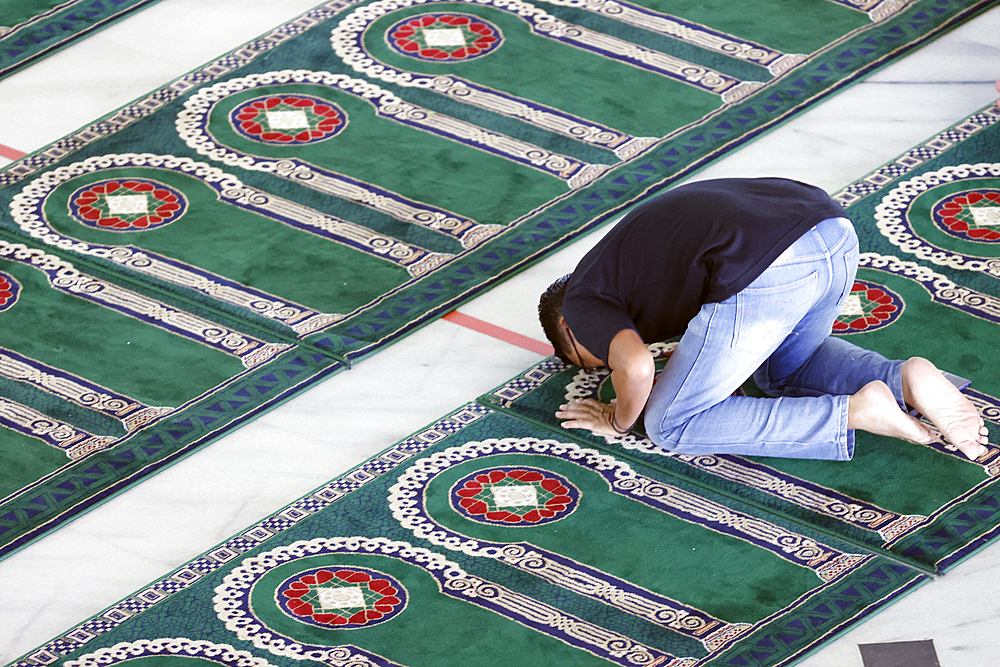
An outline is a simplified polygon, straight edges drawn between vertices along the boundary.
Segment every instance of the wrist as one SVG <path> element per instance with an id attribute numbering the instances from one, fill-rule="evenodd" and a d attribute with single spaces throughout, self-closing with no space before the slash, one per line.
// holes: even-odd
<path id="1" fill-rule="evenodd" d="M 612 428 L 618 435 L 625 435 L 629 433 L 631 429 L 631 425 L 627 427 L 623 428 L 618 424 L 615 413 L 612 414 L 611 423 Z"/>

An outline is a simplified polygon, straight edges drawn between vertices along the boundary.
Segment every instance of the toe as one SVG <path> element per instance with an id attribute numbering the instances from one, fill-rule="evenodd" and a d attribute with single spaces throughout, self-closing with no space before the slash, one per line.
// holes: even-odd
<path id="1" fill-rule="evenodd" d="M 971 460 L 976 461 L 988 451 L 986 447 L 978 443 L 968 443 L 961 447 L 961 451 Z"/>

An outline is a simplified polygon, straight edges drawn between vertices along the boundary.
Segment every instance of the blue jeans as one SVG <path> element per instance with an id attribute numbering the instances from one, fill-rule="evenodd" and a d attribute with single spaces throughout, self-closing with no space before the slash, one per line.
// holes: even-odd
<path id="1" fill-rule="evenodd" d="M 883 380 L 903 407 L 900 362 L 860 348 L 844 340 L 830 337 L 832 326 L 853 286 L 858 260 L 858 240 L 849 219 L 835 218 L 823 221 L 802 236 L 745 289 L 723 302 L 705 304 L 690 323 L 655 385 L 646 406 L 645 429 L 653 442 L 664 449 L 683 454 L 733 454 L 837 460 L 850 460 L 854 449 L 854 434 L 847 426 L 849 396 L 872 380 Z M 751 374 L 761 390 L 773 399 L 732 395 Z"/>

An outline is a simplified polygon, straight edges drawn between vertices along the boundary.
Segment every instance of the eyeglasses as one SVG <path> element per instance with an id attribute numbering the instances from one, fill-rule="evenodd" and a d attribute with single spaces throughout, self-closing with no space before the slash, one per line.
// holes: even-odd
<path id="1" fill-rule="evenodd" d="M 583 359 L 576 345 L 575 340 L 568 326 L 564 324 L 565 329 L 572 346 L 575 355 L 579 361 L 578 365 L 580 365 L 583 370 L 588 373 L 592 373 L 598 370 L 598 367 L 583 365 Z"/>

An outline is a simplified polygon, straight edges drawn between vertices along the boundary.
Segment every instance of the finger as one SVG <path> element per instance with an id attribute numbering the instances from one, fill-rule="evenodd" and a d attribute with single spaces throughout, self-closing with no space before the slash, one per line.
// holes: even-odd
<path id="1" fill-rule="evenodd" d="M 564 406 L 555 414 L 584 415 L 590 415 L 594 414 L 594 410 L 588 406 L 578 406 L 570 405 L 568 406 Z"/>
<path id="2" fill-rule="evenodd" d="M 570 420 L 568 421 L 563 421 L 561 424 L 562 427 L 566 429 L 581 429 L 592 430 L 592 423 L 587 420 Z"/>
<path id="3" fill-rule="evenodd" d="M 568 404 L 570 405 L 561 406 L 560 412 L 567 414 L 584 415 L 597 415 L 600 411 L 599 407 L 589 404 Z"/>
<path id="4" fill-rule="evenodd" d="M 565 404 L 558 406 L 562 410 L 587 409 L 592 407 L 592 403 L 588 402 L 592 399 L 573 399 Z"/>

